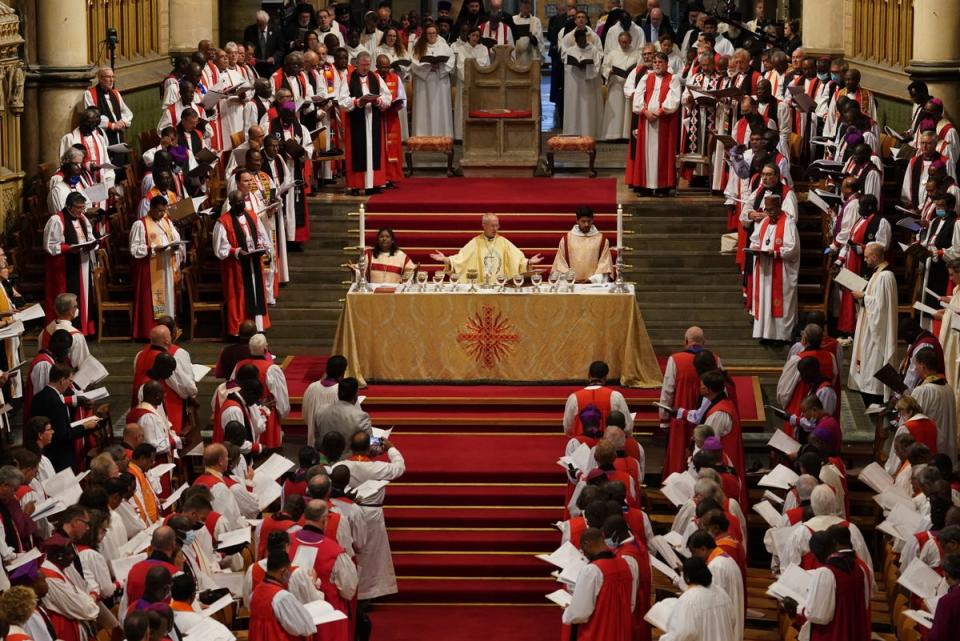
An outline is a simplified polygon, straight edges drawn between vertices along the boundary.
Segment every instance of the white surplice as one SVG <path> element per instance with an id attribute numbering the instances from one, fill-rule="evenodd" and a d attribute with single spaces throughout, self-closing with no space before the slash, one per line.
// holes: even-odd
<path id="1" fill-rule="evenodd" d="M 736 623 L 733 603 L 724 590 L 713 583 L 710 587 L 695 585 L 688 588 L 679 598 L 668 620 L 667 629 L 661 637 L 661 641 L 741 641 L 736 635 Z"/>
<path id="2" fill-rule="evenodd" d="M 415 56 L 412 60 L 411 69 L 413 75 L 413 136 L 440 136 L 453 137 L 453 127 L 451 101 L 451 80 L 456 64 L 456 56 L 448 44 L 440 38 L 435 43 L 427 45 L 425 56 L 445 56 L 449 58 L 434 71 L 429 63 L 420 62 Z"/>
<path id="3" fill-rule="evenodd" d="M 938 382 L 927 379 L 915 388 L 912 395 L 920 405 L 923 413 L 935 422 L 937 426 L 937 448 L 938 454 L 945 454 L 952 460 L 956 460 L 957 444 L 957 424 L 956 401 L 953 389 L 949 384 Z"/>
<path id="4" fill-rule="evenodd" d="M 660 103 L 660 95 L 662 84 L 667 77 L 656 75 L 649 100 L 646 96 L 646 76 L 637 80 L 636 89 L 633 94 L 632 109 L 633 113 L 639 113 L 644 110 L 651 111 L 663 110 L 666 114 L 675 113 L 680 106 L 682 84 L 679 75 L 671 75 L 670 80 L 670 88 L 664 101 Z M 644 127 L 645 140 L 644 157 L 645 174 L 643 187 L 650 189 L 657 189 L 663 186 L 659 180 L 661 153 L 673 153 L 673 150 L 661 151 L 659 142 L 660 118 L 650 121 L 641 115 L 638 122 L 638 127 Z M 634 136 L 630 136 L 628 144 L 635 144 Z"/>
<path id="5" fill-rule="evenodd" d="M 791 339 L 797 315 L 797 287 L 800 253 L 800 245 L 796 226 L 793 220 L 787 216 L 783 236 L 783 243 L 779 250 L 779 256 L 782 260 L 783 277 L 782 294 L 782 315 L 774 318 L 772 308 L 773 298 L 772 293 L 775 258 L 761 254 L 756 254 L 754 268 L 754 287 L 760 291 L 754 293 L 754 300 L 759 296 L 759 309 L 753 309 L 754 315 L 753 338 L 787 341 Z M 759 237 L 763 224 L 761 221 L 756 224 L 750 239 L 750 247 L 756 250 L 773 250 L 777 225 L 771 222 L 767 227 L 763 238 Z"/>
<path id="6" fill-rule="evenodd" d="M 599 48 L 588 43 L 584 49 L 576 46 L 565 49 L 563 53 L 564 71 L 563 135 L 587 136 L 597 138 L 602 108 L 600 73 L 602 54 Z M 583 69 L 567 64 L 568 57 L 578 61 L 591 60 L 593 64 L 589 64 Z"/>
<path id="7" fill-rule="evenodd" d="M 852 349 L 848 385 L 851 389 L 870 394 L 889 394 L 889 390 L 878 380 L 874 378 L 874 374 L 887 364 L 893 364 L 896 357 L 897 339 L 897 285 L 895 275 L 884 264 L 877 269 L 868 282 L 864 297 L 860 304 Z"/>
<path id="8" fill-rule="evenodd" d="M 616 67 L 628 72 L 635 67 L 640 58 L 639 50 L 631 48 L 628 52 L 617 46 L 604 55 L 601 72 L 607 87 L 607 96 L 603 111 L 600 133 L 600 139 L 604 140 L 631 139 L 630 128 L 632 116 L 632 101 L 628 101 L 624 92 L 625 78 L 612 73 L 612 69 Z"/>

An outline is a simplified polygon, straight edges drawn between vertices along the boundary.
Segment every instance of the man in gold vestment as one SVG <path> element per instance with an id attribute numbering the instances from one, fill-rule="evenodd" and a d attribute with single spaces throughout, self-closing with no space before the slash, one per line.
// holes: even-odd
<path id="1" fill-rule="evenodd" d="M 430 255 L 435 261 L 442 262 L 461 278 L 465 277 L 468 270 L 476 270 L 478 278 L 485 283 L 493 283 L 500 274 L 511 279 L 515 274 L 526 272 L 529 266 L 542 262 L 542 256 L 538 254 L 528 259 L 523 254 L 513 243 L 498 234 L 499 228 L 499 220 L 495 214 L 489 213 L 484 215 L 482 221 L 483 233 L 473 238 L 456 255 L 446 256 L 438 250 Z"/>
<path id="2" fill-rule="evenodd" d="M 577 282 L 590 282 L 596 284 L 605 282 L 613 273 L 609 242 L 593 224 L 594 214 L 591 208 L 583 206 L 576 210 L 576 226 L 561 238 L 551 271 L 563 274 L 570 271 L 575 271 Z"/>

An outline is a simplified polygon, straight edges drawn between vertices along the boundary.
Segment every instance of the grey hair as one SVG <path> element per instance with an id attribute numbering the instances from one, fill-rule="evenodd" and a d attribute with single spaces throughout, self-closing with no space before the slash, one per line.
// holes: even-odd
<path id="1" fill-rule="evenodd" d="M 22 472 L 14 466 L 8 465 L 0 467 L 0 485 L 6 485 L 19 488 L 18 487 L 24 483 L 24 476 Z"/>
<path id="2" fill-rule="evenodd" d="M 57 315 L 62 315 L 72 311 L 74 306 L 78 305 L 77 296 L 71 293 L 61 293 L 54 299 L 54 310 Z"/>
<path id="3" fill-rule="evenodd" d="M 266 11 L 258 10 L 255 14 L 255 18 L 257 21 L 264 20 L 269 23 L 269 15 Z"/>
<path id="4" fill-rule="evenodd" d="M 61 157 L 61 165 L 69 163 L 79 163 L 83 161 L 84 156 L 84 152 L 74 147 L 69 147 Z"/>
<path id="5" fill-rule="evenodd" d="M 260 333 L 256 333 L 250 338 L 248 343 L 251 353 L 257 355 L 261 355 L 265 353 L 267 346 L 267 340 L 264 334 Z"/>
<path id="6" fill-rule="evenodd" d="M 358 61 L 363 58 L 372 59 L 372 57 L 370 53 L 366 51 L 362 51 L 357 54 L 356 60 Z"/>
<path id="7" fill-rule="evenodd" d="M 717 498 L 718 500 L 722 500 L 723 496 L 722 488 L 718 482 L 707 478 L 700 478 L 695 482 L 694 495 L 703 498 Z"/>

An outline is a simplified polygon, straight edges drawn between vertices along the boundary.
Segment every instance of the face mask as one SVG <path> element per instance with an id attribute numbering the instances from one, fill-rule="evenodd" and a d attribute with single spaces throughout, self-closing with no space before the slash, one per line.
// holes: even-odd
<path id="1" fill-rule="evenodd" d="M 843 80 L 840 74 L 836 73 L 831 73 L 830 76 L 833 81 L 834 82 L 838 84 L 842 84 L 842 80 Z"/>
<path id="2" fill-rule="evenodd" d="M 185 547 L 191 545 L 195 538 L 195 531 L 189 529 L 185 534 L 183 543 L 181 547 Z"/>
<path id="3" fill-rule="evenodd" d="M 941 218 L 946 216 L 946 211 L 943 209 L 936 209 L 935 212 L 936 216 Z"/>
<path id="4" fill-rule="evenodd" d="M 817 73 L 817 77 L 822 81 L 826 82 L 826 81 L 830 80 L 830 74 L 826 72 L 821 72 L 823 73 Z"/>
<path id="5" fill-rule="evenodd" d="M 728 77 L 733 78 L 737 75 L 737 73 L 735 69 L 728 69 L 727 72 Z"/>
<path id="6" fill-rule="evenodd" d="M 617 543 L 614 539 L 610 538 L 604 538 L 604 542 L 607 547 L 612 549 L 617 547 Z"/>
<path id="7" fill-rule="evenodd" d="M 73 318 L 78 318 L 79 316 L 79 310 L 80 309 L 76 308 L 73 313 Z"/>
<path id="8" fill-rule="evenodd" d="M 80 181 L 80 176 L 70 176 L 68 179 L 68 183 L 71 187 L 75 187 Z"/>

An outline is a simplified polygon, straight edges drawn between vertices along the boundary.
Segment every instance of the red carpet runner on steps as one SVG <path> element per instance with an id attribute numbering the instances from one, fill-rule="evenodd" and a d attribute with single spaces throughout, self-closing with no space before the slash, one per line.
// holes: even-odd
<path id="1" fill-rule="evenodd" d="M 550 524 L 560 519 L 564 494 L 563 473 L 555 463 L 565 444 L 561 424 L 564 401 L 574 386 L 478 386 L 373 384 L 364 390 L 364 406 L 378 427 L 396 426 L 392 438 L 406 459 L 407 474 L 389 488 L 385 512 L 400 591 L 372 614 L 377 639 L 393 641 L 419 640 L 464 641 L 486 637 L 525 641 L 555 641 L 559 632 L 559 609 L 546 603 L 544 595 L 556 589 L 547 566 L 532 555 L 556 549 L 560 535 Z M 285 371 L 294 410 L 284 426 L 288 435 L 303 434 L 299 403 L 307 384 L 322 377 L 325 358 L 295 356 L 286 363 Z M 657 421 L 650 401 L 659 397 L 659 390 L 622 390 L 633 410 L 637 410 L 638 431 L 650 431 Z M 756 422 L 759 399 L 754 378 L 737 377 L 738 397 L 746 423 Z"/>
<path id="2" fill-rule="evenodd" d="M 368 212 L 407 212 L 422 213 L 458 211 L 465 212 L 572 212 L 576 206 L 585 205 L 597 211 L 615 212 L 616 180 L 612 178 L 551 180 L 542 178 L 466 178 L 453 180 L 446 178 L 412 178 L 402 182 L 400 188 L 372 196 L 367 205 Z"/>

